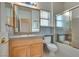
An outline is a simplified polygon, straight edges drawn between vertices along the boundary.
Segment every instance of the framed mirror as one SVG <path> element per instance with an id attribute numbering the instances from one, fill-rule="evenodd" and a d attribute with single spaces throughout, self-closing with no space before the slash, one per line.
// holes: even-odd
<path id="1" fill-rule="evenodd" d="M 39 22 L 39 10 L 37 9 L 35 9 L 27 7 L 16 5 L 14 5 L 14 25 L 15 29 L 14 30 L 15 34 L 28 34 L 34 32 L 39 32 L 40 27 Z"/>
<path id="2" fill-rule="evenodd" d="M 15 30 L 14 28 L 15 33 L 22 34 L 31 33 L 32 31 L 32 27 L 31 29 L 32 25 L 31 27 L 32 23 L 32 15 L 31 14 L 32 10 L 29 8 L 24 7 L 22 6 L 14 5 L 14 9 L 15 13 L 14 11 L 15 20 L 15 24 L 14 22 L 15 26 Z"/>

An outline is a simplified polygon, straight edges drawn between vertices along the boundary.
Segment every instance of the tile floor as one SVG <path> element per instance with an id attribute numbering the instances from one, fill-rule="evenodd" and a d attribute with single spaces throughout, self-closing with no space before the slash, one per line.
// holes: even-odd
<path id="1" fill-rule="evenodd" d="M 58 51 L 55 53 L 51 52 L 44 55 L 44 57 L 79 57 L 79 49 L 74 48 L 66 44 L 58 43 L 57 41 Z"/>

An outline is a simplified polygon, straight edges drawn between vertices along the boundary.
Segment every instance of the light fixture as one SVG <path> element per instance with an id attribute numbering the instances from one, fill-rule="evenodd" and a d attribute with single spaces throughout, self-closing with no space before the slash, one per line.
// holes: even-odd
<path id="1" fill-rule="evenodd" d="M 37 6 L 37 2 L 25 2 L 26 4 L 34 6 Z"/>
<path id="2" fill-rule="evenodd" d="M 37 2 L 30 2 L 33 6 L 37 6 Z"/>

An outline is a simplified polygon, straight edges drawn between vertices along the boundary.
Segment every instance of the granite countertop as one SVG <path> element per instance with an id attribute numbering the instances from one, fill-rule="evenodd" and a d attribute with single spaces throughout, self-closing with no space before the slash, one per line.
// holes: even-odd
<path id="1" fill-rule="evenodd" d="M 17 38 L 28 37 L 39 37 L 50 36 L 54 34 L 30 34 L 28 35 L 15 35 L 7 37 L 9 38 Z"/>
<path id="2" fill-rule="evenodd" d="M 17 38 L 28 37 L 44 37 L 41 35 L 15 35 L 13 36 L 9 36 L 9 38 Z"/>

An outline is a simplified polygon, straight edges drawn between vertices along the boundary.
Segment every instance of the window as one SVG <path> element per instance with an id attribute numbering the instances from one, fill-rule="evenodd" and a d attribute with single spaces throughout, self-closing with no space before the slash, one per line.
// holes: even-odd
<path id="1" fill-rule="evenodd" d="M 56 15 L 56 27 L 63 27 L 63 16 L 62 15 L 58 15 L 57 17 Z"/>
<path id="2" fill-rule="evenodd" d="M 50 16 L 50 12 L 42 10 L 40 12 L 40 17 L 41 23 L 40 21 L 41 25 L 42 26 L 49 26 L 49 22 Z"/>
<path id="3" fill-rule="evenodd" d="M 42 19 L 41 20 L 41 25 L 44 26 L 48 26 L 48 20 Z"/>

